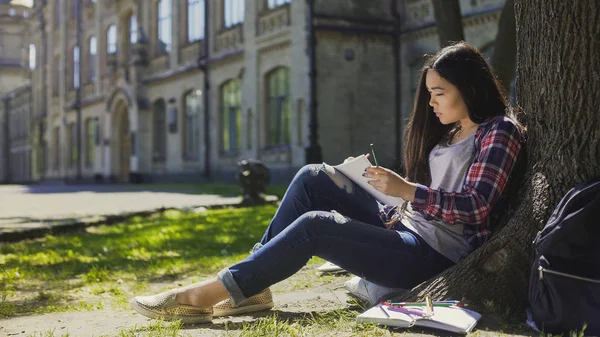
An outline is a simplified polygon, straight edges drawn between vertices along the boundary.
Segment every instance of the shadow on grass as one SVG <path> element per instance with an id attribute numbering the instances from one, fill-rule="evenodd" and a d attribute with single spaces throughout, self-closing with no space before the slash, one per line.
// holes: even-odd
<path id="1" fill-rule="evenodd" d="M 55 292 L 51 306 L 69 300 L 65 292 L 90 285 L 101 285 L 121 280 L 134 283 L 172 281 L 191 273 L 196 275 L 214 273 L 246 255 L 254 244 L 259 241 L 276 209 L 272 204 L 258 207 L 213 210 L 198 214 L 183 214 L 179 212 L 168 212 L 154 216 L 133 218 L 126 222 L 110 226 L 90 227 L 86 233 L 74 233 L 58 236 L 49 235 L 42 239 L 0 245 L 0 292 L 7 291 L 15 292 L 33 290 L 40 292 Z M 40 306 L 47 305 L 41 301 Z"/>

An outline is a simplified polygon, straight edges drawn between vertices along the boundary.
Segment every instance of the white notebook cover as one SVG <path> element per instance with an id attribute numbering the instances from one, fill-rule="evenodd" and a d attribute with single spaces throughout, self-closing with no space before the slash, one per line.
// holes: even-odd
<path id="1" fill-rule="evenodd" d="M 456 333 L 460 333 L 465 334 L 471 332 L 481 317 L 481 314 L 471 310 L 459 307 L 434 307 L 433 314 L 431 317 L 425 317 L 397 312 L 388 309 L 380 304 L 372 308 L 357 316 L 357 323 L 371 323 L 389 326 L 402 327 L 420 326 L 450 331 Z M 390 316 L 388 317 L 383 311 L 384 310 Z"/>
<path id="2" fill-rule="evenodd" d="M 372 165 L 368 158 L 364 154 L 354 158 L 344 163 L 334 166 L 335 169 L 339 171 L 358 185 L 364 189 L 377 200 L 386 205 L 391 205 L 393 206 L 402 204 L 404 200 L 398 197 L 389 196 L 379 191 L 369 184 L 368 181 L 373 179 L 366 178 L 362 176 L 366 168 L 370 167 Z"/>

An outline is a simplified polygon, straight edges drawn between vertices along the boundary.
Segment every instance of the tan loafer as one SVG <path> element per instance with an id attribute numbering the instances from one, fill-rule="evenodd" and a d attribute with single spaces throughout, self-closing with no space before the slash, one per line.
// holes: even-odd
<path id="1" fill-rule="evenodd" d="M 138 296 L 131 299 L 130 304 L 137 312 L 149 318 L 169 320 L 180 320 L 184 323 L 191 324 L 212 322 L 213 312 L 212 308 L 201 308 L 189 305 L 179 304 L 176 300 L 176 292 L 172 291 L 168 291 L 156 295 L 148 296 Z"/>
<path id="2" fill-rule="evenodd" d="M 213 308 L 213 317 L 231 316 L 272 309 L 274 305 L 271 292 L 269 287 L 258 294 L 248 298 L 247 300 L 236 306 L 229 298 L 216 304 Z"/>

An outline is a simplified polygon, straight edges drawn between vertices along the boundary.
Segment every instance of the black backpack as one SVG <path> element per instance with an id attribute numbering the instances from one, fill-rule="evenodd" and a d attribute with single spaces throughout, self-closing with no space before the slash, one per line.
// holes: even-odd
<path id="1" fill-rule="evenodd" d="M 532 317 L 539 329 L 549 333 L 567 333 L 571 331 L 580 331 L 586 323 L 585 335 L 600 335 L 600 180 L 592 183 L 578 185 L 567 193 L 556 207 L 546 225 L 534 240 L 535 258 L 529 284 L 529 301 Z"/>

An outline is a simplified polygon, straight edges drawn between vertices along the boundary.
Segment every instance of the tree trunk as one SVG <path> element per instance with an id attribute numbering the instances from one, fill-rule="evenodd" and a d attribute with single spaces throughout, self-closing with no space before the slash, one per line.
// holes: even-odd
<path id="1" fill-rule="evenodd" d="M 439 39 L 441 47 L 445 47 L 453 42 L 464 40 L 464 35 L 462 21 L 462 16 L 459 1 L 457 0 L 432 0 L 434 9 L 435 20 L 436 20 Z"/>
<path id="2" fill-rule="evenodd" d="M 500 82 L 508 93 L 509 91 L 516 64 L 516 26 L 514 10 L 514 0 L 506 0 L 499 20 L 497 36 L 496 36 L 494 52 L 492 56 L 491 64 Z"/>
<path id="3" fill-rule="evenodd" d="M 515 8 L 517 27 L 518 72 L 517 87 L 519 102 L 524 112 L 524 121 L 528 128 L 527 170 L 519 192 L 521 199 L 509 204 L 508 219 L 488 242 L 456 266 L 415 288 L 404 299 L 423 298 L 426 294 L 435 299 L 448 298 L 463 299 L 485 312 L 485 304 L 493 303 L 495 308 L 522 315 L 527 304 L 527 287 L 532 264 L 532 241 L 537 231 L 541 229 L 559 200 L 573 186 L 600 176 L 600 115 L 598 107 L 600 99 L 600 4 L 595 0 L 516 0 Z"/>

